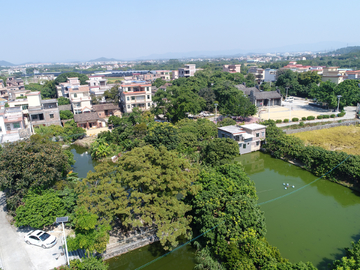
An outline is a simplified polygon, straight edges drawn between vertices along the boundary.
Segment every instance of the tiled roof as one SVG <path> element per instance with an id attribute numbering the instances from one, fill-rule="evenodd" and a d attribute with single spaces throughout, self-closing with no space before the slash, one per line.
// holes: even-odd
<path id="1" fill-rule="evenodd" d="M 88 112 L 90 113 L 75 114 L 74 117 L 75 122 L 80 122 L 95 121 L 100 119 L 100 118 L 96 112 Z"/>

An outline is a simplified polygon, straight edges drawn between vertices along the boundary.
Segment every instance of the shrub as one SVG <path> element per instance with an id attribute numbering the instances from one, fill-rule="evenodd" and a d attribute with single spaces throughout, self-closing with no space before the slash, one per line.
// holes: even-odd
<path id="1" fill-rule="evenodd" d="M 309 116 L 305 119 L 310 120 L 314 120 L 316 118 L 313 116 Z"/>
<path id="2" fill-rule="evenodd" d="M 292 121 L 295 122 L 299 121 L 299 119 L 297 118 L 292 118 Z"/>
<path id="3" fill-rule="evenodd" d="M 308 119 L 306 117 L 302 117 L 303 122 L 304 121 Z"/>
<path id="4" fill-rule="evenodd" d="M 317 119 L 323 119 L 323 115 L 319 115 L 318 114 Z"/>
<path id="5" fill-rule="evenodd" d="M 304 122 L 300 122 L 299 125 L 301 127 L 303 127 L 305 125 Z"/>
<path id="6" fill-rule="evenodd" d="M 330 116 L 331 118 L 335 118 L 335 114 L 331 114 Z"/>
<path id="7" fill-rule="evenodd" d="M 326 119 L 330 118 L 330 116 L 328 115 L 323 115 L 323 118 Z"/>
<path id="8" fill-rule="evenodd" d="M 283 119 L 285 120 L 282 122 L 287 123 L 289 122 L 289 119 Z"/>
<path id="9" fill-rule="evenodd" d="M 346 114 L 342 112 L 337 115 L 338 117 L 342 117 Z"/>
<path id="10" fill-rule="evenodd" d="M 277 121 L 276 119 L 276 123 L 282 123 L 282 120 L 278 119 Z"/>

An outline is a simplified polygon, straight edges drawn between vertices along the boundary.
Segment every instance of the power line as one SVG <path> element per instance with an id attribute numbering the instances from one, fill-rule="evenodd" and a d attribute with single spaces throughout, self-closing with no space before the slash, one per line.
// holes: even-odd
<path id="1" fill-rule="evenodd" d="M 159 260 L 177 250 L 185 246 L 213 230 L 224 223 L 226 222 L 224 220 L 217 225 L 211 228 L 205 232 L 199 235 L 185 243 L 179 246 L 173 250 L 149 262 L 135 269 L 135 270 L 139 270 Z M 320 177 L 316 179 L 308 184 L 282 196 L 270 200 L 257 204 L 260 206 L 274 201 L 283 198 L 301 190 L 314 183 L 327 175 L 346 161 L 350 156 L 349 154 L 345 159 L 336 166 Z"/>

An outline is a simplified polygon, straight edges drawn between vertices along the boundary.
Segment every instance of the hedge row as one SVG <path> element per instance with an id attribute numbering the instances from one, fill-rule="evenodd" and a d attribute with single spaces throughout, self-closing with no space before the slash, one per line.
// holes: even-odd
<path id="1" fill-rule="evenodd" d="M 315 116 L 302 117 L 301 120 L 302 121 L 310 120 L 321 119 L 326 119 L 338 117 L 343 117 L 345 114 L 345 112 L 342 112 L 336 115 L 334 114 L 328 115 L 318 115 L 315 119 Z M 282 120 L 278 119 L 277 121 L 276 119 L 276 123 L 283 123 L 281 122 L 288 123 L 289 121 L 289 119 L 286 119 Z M 298 122 L 299 120 L 299 119 L 295 117 L 296 118 L 292 118 L 292 122 Z"/>

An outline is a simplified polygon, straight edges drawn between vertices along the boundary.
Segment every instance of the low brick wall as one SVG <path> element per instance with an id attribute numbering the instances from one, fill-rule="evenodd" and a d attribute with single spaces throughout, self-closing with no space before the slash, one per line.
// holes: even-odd
<path id="1" fill-rule="evenodd" d="M 360 124 L 360 120 L 351 120 L 349 121 L 344 121 L 340 123 L 337 122 L 329 124 L 313 126 L 311 127 L 307 127 L 296 129 L 286 129 L 283 131 L 287 134 L 292 134 L 302 132 L 310 131 L 314 130 L 318 130 L 335 127 L 340 126 L 348 126 L 353 125 Z"/>
<path id="2" fill-rule="evenodd" d="M 155 242 L 159 241 L 158 237 L 155 235 L 151 236 L 149 236 L 145 238 L 135 242 L 124 245 L 115 246 L 110 249 L 105 251 L 102 255 L 103 259 L 106 260 L 112 258 L 128 252 L 135 249 L 151 244 Z"/>

